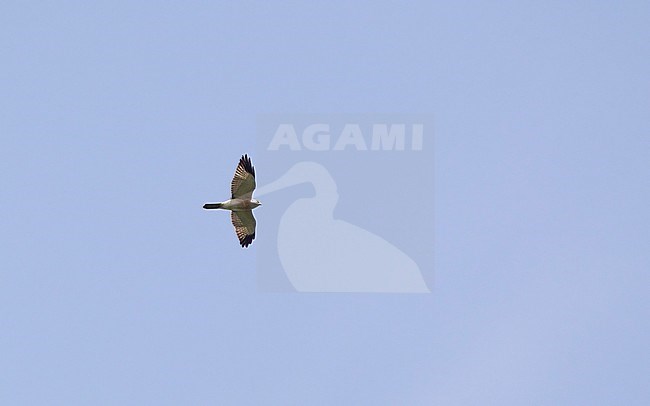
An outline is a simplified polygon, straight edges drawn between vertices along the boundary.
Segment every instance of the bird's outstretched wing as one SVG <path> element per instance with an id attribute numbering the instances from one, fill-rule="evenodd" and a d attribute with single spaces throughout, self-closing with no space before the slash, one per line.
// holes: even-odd
<path id="1" fill-rule="evenodd" d="M 240 160 L 231 184 L 231 198 L 250 200 L 252 198 L 252 194 L 256 186 L 255 175 L 255 171 L 250 159 L 247 155 L 243 155 Z"/>
<path id="2" fill-rule="evenodd" d="M 242 247 L 248 247 L 255 238 L 256 222 L 251 209 L 244 211 L 231 211 L 231 220 L 240 243 Z"/>

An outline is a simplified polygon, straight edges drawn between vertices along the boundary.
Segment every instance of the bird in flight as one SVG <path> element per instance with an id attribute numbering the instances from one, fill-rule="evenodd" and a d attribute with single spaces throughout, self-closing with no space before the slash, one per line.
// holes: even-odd
<path id="1" fill-rule="evenodd" d="M 256 187 L 255 170 L 248 155 L 243 155 L 240 160 L 231 183 L 231 199 L 218 203 L 205 203 L 203 209 L 223 209 L 231 211 L 231 220 L 240 243 L 243 248 L 248 247 L 255 238 L 256 226 L 256 221 L 253 215 L 252 210 L 262 204 L 251 196 Z"/>

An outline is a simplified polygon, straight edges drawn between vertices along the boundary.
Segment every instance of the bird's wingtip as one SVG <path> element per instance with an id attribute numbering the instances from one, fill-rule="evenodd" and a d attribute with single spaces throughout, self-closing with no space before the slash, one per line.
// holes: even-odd
<path id="1" fill-rule="evenodd" d="M 255 170 L 250 158 L 247 154 L 244 154 L 240 159 L 240 164 L 244 169 L 245 171 L 249 173 L 255 177 Z"/>
<path id="2" fill-rule="evenodd" d="M 253 241 L 255 238 L 255 233 L 253 233 L 253 234 L 245 236 L 240 242 L 242 248 L 246 248 L 250 245 L 251 245 Z"/>

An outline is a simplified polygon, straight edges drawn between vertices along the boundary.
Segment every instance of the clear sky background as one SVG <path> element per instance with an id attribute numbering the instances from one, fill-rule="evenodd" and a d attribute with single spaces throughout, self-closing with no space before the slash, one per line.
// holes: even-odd
<path id="1" fill-rule="evenodd" d="M 2 1 L 0 9 L 0 405 L 408 404 L 413 405 L 629 405 L 650 403 L 650 296 L 650 74 L 650 8 L 647 2 L 459 2 L 410 4 L 379 2 L 275 3 L 161 2 Z M 435 224 L 430 243 L 435 252 L 435 281 L 431 295 L 297 294 L 259 293 L 256 288 L 255 247 L 239 249 L 227 218 L 202 212 L 203 202 L 223 198 L 239 155 L 254 150 L 256 114 L 281 113 L 433 113 L 436 119 Z"/>

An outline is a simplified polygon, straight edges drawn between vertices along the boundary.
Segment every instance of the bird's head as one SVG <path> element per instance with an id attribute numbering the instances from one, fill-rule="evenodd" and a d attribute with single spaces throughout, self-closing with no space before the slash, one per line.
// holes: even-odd
<path id="1" fill-rule="evenodd" d="M 253 199 L 251 200 L 253 204 L 257 206 L 261 206 L 262 204 L 259 200 L 255 199 Z"/>

